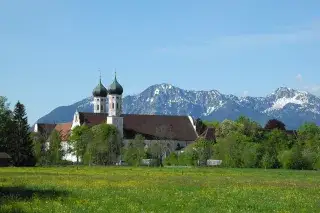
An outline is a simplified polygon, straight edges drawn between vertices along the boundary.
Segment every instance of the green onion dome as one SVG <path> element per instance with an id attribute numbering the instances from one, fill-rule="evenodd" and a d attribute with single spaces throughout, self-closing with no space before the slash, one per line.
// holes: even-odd
<path id="1" fill-rule="evenodd" d="M 108 91 L 103 85 L 101 82 L 101 77 L 99 82 L 100 83 L 96 86 L 92 93 L 94 97 L 106 97 L 108 95 Z"/>
<path id="2" fill-rule="evenodd" d="M 122 95 L 123 93 L 123 88 L 118 82 L 116 77 L 116 73 L 115 76 L 113 83 L 109 86 L 109 94 L 114 95 Z"/>

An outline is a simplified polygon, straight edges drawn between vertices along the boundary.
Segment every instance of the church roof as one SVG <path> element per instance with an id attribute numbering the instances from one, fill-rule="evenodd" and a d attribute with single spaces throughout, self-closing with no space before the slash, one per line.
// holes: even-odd
<path id="1" fill-rule="evenodd" d="M 193 126 L 191 121 L 188 116 L 179 116 L 157 115 L 149 115 L 127 114 L 123 114 L 124 136 L 125 139 L 133 139 L 136 134 L 140 134 L 144 136 L 147 140 L 156 139 L 163 139 L 185 141 L 194 141 L 198 136 Z M 80 123 L 81 125 L 86 124 L 84 125 L 92 126 L 100 124 L 105 123 L 108 115 L 107 113 L 99 113 L 79 112 Z M 61 133 L 62 140 L 67 140 L 68 135 L 71 129 L 72 123 L 54 124 L 40 124 L 41 128 L 47 127 L 50 129 L 46 130 L 51 132 L 54 128 Z"/>
<path id="2" fill-rule="evenodd" d="M 89 126 L 92 126 L 104 123 L 106 121 L 108 114 L 106 113 L 99 113 L 83 112 L 79 112 L 80 124 L 85 124 Z"/>
<path id="3" fill-rule="evenodd" d="M 135 136 L 132 133 L 145 135 L 146 139 L 167 139 L 183 141 L 194 141 L 198 137 L 196 132 L 188 116 L 178 116 L 156 115 L 146 115 L 128 114 L 123 115 L 124 119 L 124 134 L 125 138 L 130 139 Z"/>
<path id="4" fill-rule="evenodd" d="M 49 136 L 54 128 L 55 128 L 56 124 L 39 123 L 38 123 L 37 126 L 38 124 L 38 132 L 43 135 Z"/>
<path id="5" fill-rule="evenodd" d="M 67 140 L 71 130 L 72 124 L 72 122 L 67 122 L 69 123 L 50 124 L 40 123 L 36 124 L 38 125 L 38 132 L 42 135 L 46 137 L 50 137 L 49 136 L 52 132 L 54 130 L 58 131 L 61 137 L 62 142 L 63 141 Z"/>
<path id="6" fill-rule="evenodd" d="M 144 136 L 148 139 L 162 138 L 175 140 L 192 141 L 198 137 L 196 132 L 188 116 L 178 116 L 156 115 L 150 115 L 128 114 L 123 114 L 124 135 L 125 139 L 132 139 L 136 134 L 140 134 Z M 105 122 L 107 118 L 108 114 L 81 112 L 79 112 L 80 121 L 81 125 L 84 124 L 91 126 L 100 124 Z"/>
<path id="7" fill-rule="evenodd" d="M 67 141 L 69 136 L 71 132 L 72 122 L 68 122 L 70 123 L 62 123 L 58 124 L 55 126 L 55 130 L 59 132 L 62 141 Z"/>

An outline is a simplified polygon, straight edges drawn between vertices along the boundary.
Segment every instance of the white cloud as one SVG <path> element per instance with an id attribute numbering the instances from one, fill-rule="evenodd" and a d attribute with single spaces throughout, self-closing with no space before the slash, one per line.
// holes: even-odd
<path id="1" fill-rule="evenodd" d="M 249 92 L 248 91 L 244 91 L 243 94 L 244 97 L 248 96 Z"/>
<path id="2" fill-rule="evenodd" d="M 302 75 L 301 74 L 297 74 L 296 76 L 296 80 L 301 81 L 302 81 Z"/>

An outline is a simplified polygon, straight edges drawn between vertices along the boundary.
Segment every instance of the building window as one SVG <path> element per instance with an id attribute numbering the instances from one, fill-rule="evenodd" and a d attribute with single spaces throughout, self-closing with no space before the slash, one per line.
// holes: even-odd
<path id="1" fill-rule="evenodd" d="M 97 101 L 99 101 L 99 98 L 97 98 Z"/>
<path id="2" fill-rule="evenodd" d="M 103 105 L 101 105 L 101 111 L 103 111 Z"/>
<path id="3" fill-rule="evenodd" d="M 99 110 L 99 105 L 96 106 L 97 110 Z"/>
<path id="4" fill-rule="evenodd" d="M 119 109 L 119 104 L 117 102 L 117 109 Z"/>
<path id="5" fill-rule="evenodd" d="M 112 103 L 112 109 L 114 109 L 115 105 L 114 107 L 114 103 Z"/>

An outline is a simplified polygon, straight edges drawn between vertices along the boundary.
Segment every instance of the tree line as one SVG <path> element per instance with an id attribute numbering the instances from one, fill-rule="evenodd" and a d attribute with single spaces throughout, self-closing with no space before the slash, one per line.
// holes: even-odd
<path id="1" fill-rule="evenodd" d="M 167 164 L 184 165 L 205 165 L 208 159 L 222 160 L 221 167 L 246 168 L 274 168 L 297 169 L 320 169 L 320 127 L 313 123 L 305 123 L 297 130 L 286 130 L 285 124 L 280 121 L 275 119 L 269 120 L 264 127 L 246 117 L 242 116 L 235 121 L 227 120 L 220 122 L 204 122 L 198 120 L 197 125 L 203 130 L 208 127 L 213 127 L 215 131 L 216 140 L 212 141 L 208 141 L 201 137 L 194 143 L 185 149 L 182 154 L 172 153 L 167 160 Z"/>
<path id="2" fill-rule="evenodd" d="M 35 133 L 30 132 L 24 105 L 17 101 L 13 111 L 10 110 L 6 98 L 0 96 L 0 152 L 5 152 L 10 155 L 14 166 L 24 166 L 70 164 L 62 158 L 69 153 L 75 154 L 78 164 L 91 165 L 113 165 L 122 160 L 133 166 L 140 166 L 143 159 L 153 159 L 151 165 L 161 166 L 166 165 L 182 165 L 205 166 L 208 159 L 222 160 L 221 167 L 250 168 L 275 168 L 298 169 L 320 169 L 320 127 L 313 123 L 305 123 L 296 131 L 286 130 L 285 124 L 275 119 L 270 120 L 264 127 L 246 117 L 242 116 L 234 121 L 229 120 L 209 122 L 197 119 L 197 131 L 200 136 L 208 127 L 215 128 L 215 140 L 207 140 L 203 137 L 199 137 L 195 142 L 186 147 L 170 147 L 170 139 L 163 140 L 159 137 L 146 146 L 145 139 L 142 135 L 138 135 L 125 146 L 116 129 L 113 125 L 101 124 L 91 127 L 85 125 L 74 128 L 68 140 L 68 150 L 62 148 L 61 133 L 55 130 Z M 159 128 L 162 135 L 169 135 L 165 129 Z"/>

